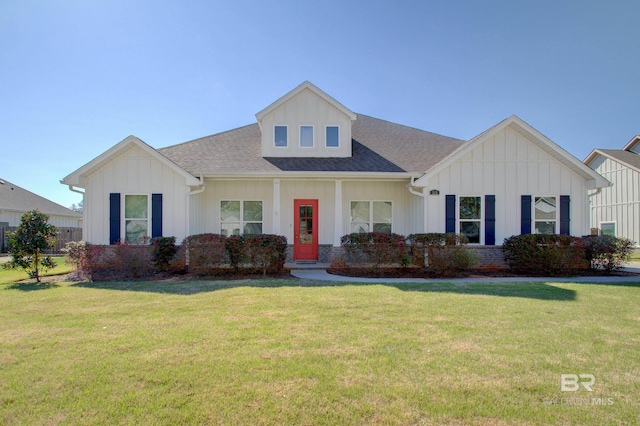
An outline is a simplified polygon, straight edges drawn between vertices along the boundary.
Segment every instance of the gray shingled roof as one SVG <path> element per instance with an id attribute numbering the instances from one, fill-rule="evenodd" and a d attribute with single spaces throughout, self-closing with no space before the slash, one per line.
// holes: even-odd
<path id="1" fill-rule="evenodd" d="M 157 150 L 184 169 L 194 174 L 235 173 L 240 171 L 261 172 L 300 171 L 380 172 L 409 172 L 424 173 L 465 143 L 464 141 L 358 114 L 357 119 L 353 122 L 352 133 L 353 145 L 351 158 L 262 158 L 261 153 L 261 135 L 258 123 Z"/>
<path id="2" fill-rule="evenodd" d="M 640 170 L 640 155 L 629 151 L 621 150 L 599 149 L 597 150 L 599 151 L 615 160 L 629 165 Z"/>
<path id="3" fill-rule="evenodd" d="M 0 178 L 0 210 L 8 210 L 12 211 L 25 212 L 33 210 L 37 210 L 48 215 L 65 216 L 77 218 L 81 218 L 82 215 L 47 199 L 20 187 L 4 179 Z"/>

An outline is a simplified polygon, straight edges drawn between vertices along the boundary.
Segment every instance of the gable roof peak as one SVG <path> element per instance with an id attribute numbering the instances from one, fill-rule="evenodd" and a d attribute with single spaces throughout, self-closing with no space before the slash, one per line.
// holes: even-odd
<path id="1" fill-rule="evenodd" d="M 262 119 L 269 113 L 297 95 L 305 90 L 309 90 L 318 96 L 349 117 L 352 121 L 356 121 L 357 115 L 349 109 L 332 97 L 307 80 L 296 87 L 256 114 L 257 121 L 261 126 Z"/>
<path id="2" fill-rule="evenodd" d="M 632 148 L 636 145 L 640 143 L 640 135 L 636 135 L 624 146 L 623 150 L 626 151 L 631 151 Z"/>

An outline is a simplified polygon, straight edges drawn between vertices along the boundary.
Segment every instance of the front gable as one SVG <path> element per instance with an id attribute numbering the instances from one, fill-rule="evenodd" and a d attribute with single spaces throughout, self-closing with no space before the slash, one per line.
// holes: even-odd
<path id="1" fill-rule="evenodd" d="M 520 164 L 532 174 L 541 175 L 540 183 L 543 188 L 547 180 L 553 181 L 568 173 L 583 181 L 588 189 L 607 187 L 611 185 L 608 181 L 529 125 L 516 116 L 512 116 L 477 136 L 450 155 L 416 181 L 414 185 L 418 187 L 431 187 L 430 179 L 451 167 L 462 167 L 468 175 L 472 169 L 474 174 L 473 180 L 474 185 L 487 184 L 486 178 L 476 182 L 479 176 L 478 167 L 495 166 L 510 164 L 514 166 Z M 523 173 L 523 167 L 517 167 L 519 174 Z M 544 171 L 550 169 L 551 174 Z"/>
<path id="2" fill-rule="evenodd" d="M 261 130 L 261 139 L 262 157 L 340 158 L 351 157 L 352 153 L 352 122 L 357 118 L 355 114 L 309 82 L 305 82 L 260 112 L 255 115 Z"/>

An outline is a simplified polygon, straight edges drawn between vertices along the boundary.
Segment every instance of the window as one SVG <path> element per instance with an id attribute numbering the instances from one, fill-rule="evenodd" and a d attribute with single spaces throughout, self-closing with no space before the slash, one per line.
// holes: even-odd
<path id="1" fill-rule="evenodd" d="M 482 197 L 460 197 L 459 210 L 459 233 L 467 237 L 470 244 L 480 244 L 482 213 Z"/>
<path id="2" fill-rule="evenodd" d="M 275 126 L 274 131 L 274 145 L 277 147 L 287 147 L 288 143 L 288 141 L 287 126 Z"/>
<path id="3" fill-rule="evenodd" d="M 392 203 L 384 201 L 352 201 L 350 207 L 350 227 L 352 233 L 379 232 L 386 233 L 392 233 Z"/>
<path id="4" fill-rule="evenodd" d="M 615 237 L 616 235 L 616 226 L 615 222 L 612 222 L 608 223 L 601 223 L 600 227 L 601 229 L 601 235 L 605 235 Z"/>
<path id="5" fill-rule="evenodd" d="M 534 232 L 537 234 L 556 234 L 557 210 L 556 197 L 539 197 L 535 197 L 534 212 Z"/>
<path id="6" fill-rule="evenodd" d="M 227 236 L 245 234 L 262 234 L 262 222 L 263 218 L 262 205 L 262 201 L 221 201 L 220 219 L 221 218 L 220 234 Z"/>
<path id="7" fill-rule="evenodd" d="M 125 242 L 132 244 L 146 244 L 149 236 L 149 199 L 148 195 L 125 195 L 124 212 L 125 236 Z"/>
<path id="8" fill-rule="evenodd" d="M 339 127 L 337 126 L 327 126 L 326 129 L 326 147 L 339 147 Z"/>
<path id="9" fill-rule="evenodd" d="M 314 146 L 313 137 L 313 126 L 300 126 L 300 147 L 302 147 L 309 148 Z"/>

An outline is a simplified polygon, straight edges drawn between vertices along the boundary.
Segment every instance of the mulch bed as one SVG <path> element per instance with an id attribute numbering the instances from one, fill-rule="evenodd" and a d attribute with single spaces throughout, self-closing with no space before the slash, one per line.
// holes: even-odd
<path id="1" fill-rule="evenodd" d="M 408 267 L 406 268 L 352 268 L 345 267 L 343 268 L 328 268 L 327 272 L 331 274 L 350 277 L 379 278 L 497 278 L 520 277 L 544 277 L 551 276 L 547 273 L 537 273 L 534 271 L 529 271 L 520 273 L 507 269 L 476 269 L 465 271 L 455 274 L 441 275 L 425 269 Z M 616 271 L 610 274 L 605 271 L 587 269 L 589 270 L 579 270 L 567 271 L 563 274 L 553 275 L 560 277 L 585 276 L 638 276 L 638 274 L 624 271 Z"/>

